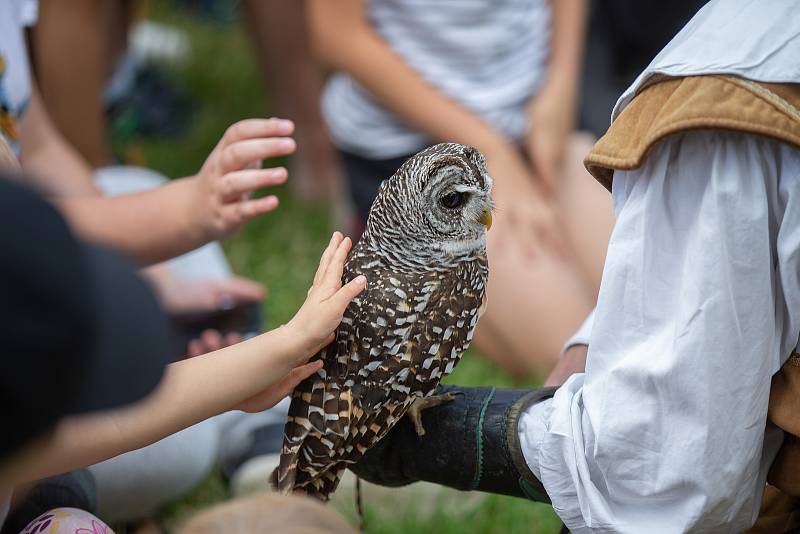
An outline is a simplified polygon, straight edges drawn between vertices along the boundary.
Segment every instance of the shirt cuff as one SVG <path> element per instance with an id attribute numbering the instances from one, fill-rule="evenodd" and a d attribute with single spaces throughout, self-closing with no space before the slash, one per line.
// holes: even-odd
<path id="1" fill-rule="evenodd" d="M 547 429 L 545 421 L 549 411 L 552 399 L 546 399 L 532 405 L 526 409 L 521 416 L 517 429 L 518 433 L 520 446 L 527 465 L 536 478 L 541 481 L 541 476 L 539 462 L 539 452 L 541 448 L 541 444 Z"/>
<path id="2" fill-rule="evenodd" d="M 594 321 L 595 309 L 593 309 L 575 333 L 567 341 L 561 349 L 561 357 L 571 347 L 577 345 L 589 345 L 592 330 Z"/>

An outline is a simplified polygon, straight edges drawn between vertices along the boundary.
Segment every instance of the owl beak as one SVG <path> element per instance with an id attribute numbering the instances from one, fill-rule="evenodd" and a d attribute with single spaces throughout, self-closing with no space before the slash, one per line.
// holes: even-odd
<path id="1" fill-rule="evenodd" d="M 484 203 L 482 207 L 482 212 L 480 222 L 486 226 L 487 231 L 491 230 L 492 222 L 492 216 L 491 209 L 488 204 Z"/>

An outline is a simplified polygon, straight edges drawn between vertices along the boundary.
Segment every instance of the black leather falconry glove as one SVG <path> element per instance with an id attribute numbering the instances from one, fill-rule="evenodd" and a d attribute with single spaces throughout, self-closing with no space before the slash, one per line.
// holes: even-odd
<path id="1" fill-rule="evenodd" d="M 400 486 L 419 481 L 427 481 L 462 490 L 476 490 L 525 498 L 541 502 L 550 502 L 541 482 L 531 473 L 521 451 L 517 430 L 519 417 L 530 405 L 552 396 L 556 388 L 523 389 L 465 388 L 454 386 L 438 386 L 435 396 L 445 395 L 453 399 L 423 410 L 424 436 L 419 436 L 410 417 L 404 417 L 377 445 L 367 452 L 359 462 L 349 467 L 356 475 L 372 483 L 387 486 Z"/>

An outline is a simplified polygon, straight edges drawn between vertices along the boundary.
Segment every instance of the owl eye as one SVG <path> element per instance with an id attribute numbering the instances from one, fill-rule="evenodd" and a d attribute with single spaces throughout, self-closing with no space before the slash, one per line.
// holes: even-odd
<path id="1" fill-rule="evenodd" d="M 444 208 L 451 209 L 456 209 L 462 206 L 467 198 L 467 193 L 454 191 L 445 195 L 440 199 L 440 203 Z"/>

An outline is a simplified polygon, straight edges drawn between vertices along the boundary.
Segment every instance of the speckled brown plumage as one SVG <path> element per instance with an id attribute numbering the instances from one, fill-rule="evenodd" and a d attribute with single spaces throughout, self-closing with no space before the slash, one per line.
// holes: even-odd
<path id="1" fill-rule="evenodd" d="M 393 177 L 383 183 L 370 212 L 366 233 L 349 254 L 343 277 L 345 283 L 359 274 L 367 275 L 368 287 L 349 305 L 336 332 L 336 340 L 314 357 L 324 359 L 324 368 L 300 384 L 293 393 L 279 466 L 273 474 L 273 483 L 281 492 L 300 490 L 325 501 L 336 488 L 343 470 L 379 441 L 406 412 L 415 400 L 432 394 L 441 379 L 452 371 L 471 341 L 474 329 L 485 306 L 485 288 L 488 272 L 485 250 L 485 227 L 490 206 L 491 179 L 486 173 L 483 157 L 473 148 L 451 143 L 433 146 L 410 159 Z"/>

